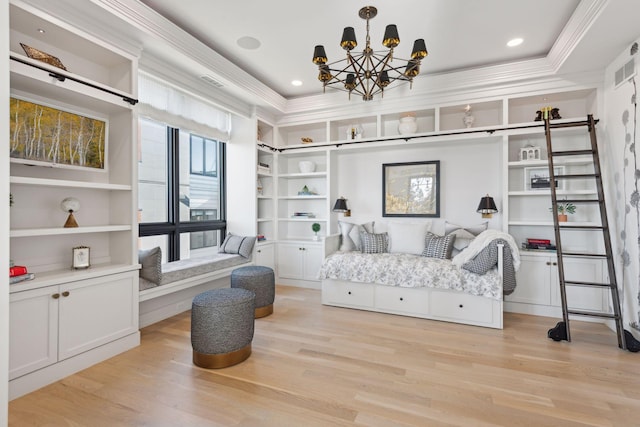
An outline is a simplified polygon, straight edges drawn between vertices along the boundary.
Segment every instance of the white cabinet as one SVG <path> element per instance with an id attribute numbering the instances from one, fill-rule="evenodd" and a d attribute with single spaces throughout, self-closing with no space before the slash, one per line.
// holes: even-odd
<path id="1" fill-rule="evenodd" d="M 138 323 L 137 291 L 135 273 L 124 273 L 93 279 L 11 293 L 10 298 L 10 379 L 16 378 L 136 332 Z"/>
<path id="2" fill-rule="evenodd" d="M 505 302 L 518 304 L 509 304 L 509 311 L 518 311 L 539 314 L 556 315 L 562 312 L 557 310 L 561 305 L 558 274 L 557 259 L 555 255 L 537 254 L 529 254 L 523 253 L 521 257 L 521 266 L 517 274 L 517 285 L 515 290 L 512 294 L 505 297 Z M 564 257 L 564 267 L 566 280 L 605 283 L 604 260 L 596 259 L 572 257 Z M 569 308 L 596 311 L 606 311 L 608 306 L 608 290 L 600 288 L 567 286 L 567 300 Z M 555 310 L 545 311 L 544 307 L 555 307 Z"/>
<path id="3" fill-rule="evenodd" d="M 324 258 L 323 244 L 311 242 L 280 242 L 278 245 L 278 277 L 288 279 L 298 279 L 310 281 L 319 281 L 318 274 Z"/>
<path id="4" fill-rule="evenodd" d="M 259 241 L 256 246 L 255 255 L 255 264 L 261 266 L 266 266 L 272 268 L 275 272 L 275 248 L 273 243 L 261 244 Z"/>

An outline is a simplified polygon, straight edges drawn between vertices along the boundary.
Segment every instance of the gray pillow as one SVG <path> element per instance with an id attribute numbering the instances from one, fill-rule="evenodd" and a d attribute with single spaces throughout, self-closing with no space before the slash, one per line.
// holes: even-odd
<path id="1" fill-rule="evenodd" d="M 422 256 L 435 258 L 450 259 L 454 243 L 456 239 L 456 234 L 449 234 L 445 236 L 439 236 L 432 233 L 428 232 L 425 238 L 425 247 L 422 253 Z"/>
<path id="2" fill-rule="evenodd" d="M 374 222 L 365 223 L 360 225 L 341 221 L 338 221 L 341 237 L 341 244 L 339 250 L 342 251 L 362 251 L 361 232 L 374 233 Z"/>
<path id="3" fill-rule="evenodd" d="M 361 233 L 362 245 L 362 253 L 384 253 L 388 252 L 388 243 L 389 241 L 387 232 L 376 234 L 364 231 Z"/>
<path id="4" fill-rule="evenodd" d="M 472 226 L 463 226 L 445 221 L 445 235 L 454 234 L 456 237 L 452 253 L 456 255 L 465 249 L 475 237 L 484 231 L 488 229 L 488 221 Z"/>
<path id="5" fill-rule="evenodd" d="M 256 240 L 256 236 L 239 236 L 228 233 L 224 241 L 219 249 L 219 253 L 238 254 L 246 258 L 251 259 L 253 247 Z"/>
<path id="6" fill-rule="evenodd" d="M 142 266 L 139 272 L 139 276 L 147 280 L 156 284 L 160 283 L 162 272 L 161 274 L 162 255 L 160 246 L 146 250 L 142 249 L 138 251 L 139 262 Z"/>

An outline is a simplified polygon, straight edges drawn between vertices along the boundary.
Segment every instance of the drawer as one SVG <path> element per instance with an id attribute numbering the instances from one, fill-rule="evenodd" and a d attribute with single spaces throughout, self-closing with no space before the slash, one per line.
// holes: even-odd
<path id="1" fill-rule="evenodd" d="M 345 282 L 328 282 L 324 281 L 322 287 L 322 303 L 330 305 L 334 304 L 352 307 L 367 308 L 374 308 L 374 290 L 375 286 L 368 284 Z"/>
<path id="2" fill-rule="evenodd" d="M 444 319 L 459 320 L 468 322 L 488 324 L 494 321 L 493 305 L 494 301 L 489 298 L 481 297 L 460 293 L 436 291 L 432 291 L 430 301 L 431 316 Z"/>
<path id="3" fill-rule="evenodd" d="M 377 286 L 375 290 L 375 307 L 381 310 L 402 313 L 406 313 L 426 315 L 428 312 L 428 300 L 429 292 L 427 289 L 413 288 L 404 288 L 384 286 Z"/>

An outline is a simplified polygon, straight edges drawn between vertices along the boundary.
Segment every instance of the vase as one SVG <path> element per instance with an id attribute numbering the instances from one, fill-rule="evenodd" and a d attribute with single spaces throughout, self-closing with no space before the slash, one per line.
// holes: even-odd
<path id="1" fill-rule="evenodd" d="M 558 214 L 558 222 L 567 222 L 568 220 L 568 216 L 565 214 Z"/>
<path id="2" fill-rule="evenodd" d="M 470 111 L 466 111 L 464 116 L 463 119 L 463 124 L 464 124 L 466 128 L 470 128 L 473 126 L 475 119 L 475 118 L 471 113 Z"/>
<path id="3" fill-rule="evenodd" d="M 310 173 L 314 172 L 316 167 L 315 162 L 311 161 L 300 161 L 298 164 L 299 169 L 301 173 Z"/>
<path id="4" fill-rule="evenodd" d="M 398 132 L 402 135 L 412 134 L 416 133 L 417 129 L 417 124 L 415 116 L 406 116 L 400 118 L 398 128 Z"/>

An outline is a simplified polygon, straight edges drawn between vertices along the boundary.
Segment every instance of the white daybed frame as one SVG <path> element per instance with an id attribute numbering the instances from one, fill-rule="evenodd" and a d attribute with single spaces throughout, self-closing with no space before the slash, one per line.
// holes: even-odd
<path id="1" fill-rule="evenodd" d="M 407 288 L 329 279 L 322 279 L 322 304 L 326 305 L 386 313 L 465 324 L 499 329 L 503 329 L 503 301 L 485 297 L 476 296 L 453 290 L 426 288 Z M 340 241 L 340 234 L 328 236 L 325 244 L 326 256 L 338 250 Z M 503 276 L 503 245 L 498 244 L 498 270 L 502 280 Z"/>

